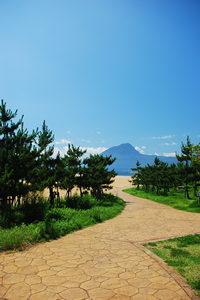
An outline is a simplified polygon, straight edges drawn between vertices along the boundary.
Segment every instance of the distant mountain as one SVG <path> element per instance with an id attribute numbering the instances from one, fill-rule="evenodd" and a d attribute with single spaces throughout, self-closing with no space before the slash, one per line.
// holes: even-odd
<path id="1" fill-rule="evenodd" d="M 112 147 L 101 153 L 103 156 L 107 156 L 112 155 L 113 159 L 115 157 L 117 158 L 115 162 L 111 165 L 111 169 L 115 169 L 116 172 L 118 172 L 118 175 L 131 175 L 131 168 L 135 168 L 137 160 L 140 162 L 142 167 L 143 167 L 148 164 L 153 166 L 156 155 L 145 155 L 138 152 L 132 145 L 128 143 L 125 143 L 118 146 L 116 146 Z M 173 163 L 177 164 L 177 160 L 176 157 L 171 157 L 159 156 L 159 159 L 164 162 L 167 162 L 169 165 Z"/>

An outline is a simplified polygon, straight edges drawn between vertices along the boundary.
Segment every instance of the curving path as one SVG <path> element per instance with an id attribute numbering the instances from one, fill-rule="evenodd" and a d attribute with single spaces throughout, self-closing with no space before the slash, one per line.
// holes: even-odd
<path id="1" fill-rule="evenodd" d="M 144 248 L 139 244 L 147 241 L 158 240 L 200 232 L 200 214 L 189 213 L 181 211 L 144 199 L 129 195 L 116 188 L 112 190 L 128 204 L 123 213 L 116 218 L 79 231 L 52 242 L 37 245 L 25 251 L 7 255 L 3 254 L 0 257 L 0 299 L 28 300 L 54 300 L 58 299 L 77 300 L 89 299 L 93 300 L 120 299 L 126 300 L 147 299 L 178 300 L 199 299 L 181 277 L 159 258 Z"/>

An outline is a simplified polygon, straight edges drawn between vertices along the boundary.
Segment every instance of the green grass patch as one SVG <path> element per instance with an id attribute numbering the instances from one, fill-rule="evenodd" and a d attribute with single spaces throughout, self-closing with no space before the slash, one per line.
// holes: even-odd
<path id="1" fill-rule="evenodd" d="M 147 248 L 163 259 L 166 263 L 170 266 L 185 278 L 190 286 L 197 291 L 200 296 L 200 234 L 196 234 L 167 240 L 154 243 L 142 244 Z"/>
<path id="2" fill-rule="evenodd" d="M 168 192 L 168 196 L 165 196 L 161 194 L 160 195 L 156 195 L 156 193 L 151 191 L 147 193 L 141 187 L 138 191 L 137 188 L 134 187 L 129 189 L 123 190 L 123 191 L 132 195 L 147 199 L 163 204 L 170 206 L 176 209 L 185 211 L 189 212 L 200 213 L 200 203 L 198 203 L 198 197 L 193 195 L 193 191 L 191 188 L 189 192 L 191 199 L 184 198 L 184 191 L 182 190 L 176 190 L 172 189 Z"/>
<path id="3" fill-rule="evenodd" d="M 0 215 L 0 251 L 15 250 L 23 250 L 28 245 L 50 240 L 55 239 L 75 231 L 104 221 L 113 218 L 122 212 L 125 206 L 125 204 L 123 200 L 110 194 L 105 194 L 102 199 L 98 201 L 90 196 L 84 196 L 82 199 L 77 196 L 67 200 L 62 200 L 59 208 L 51 208 L 48 202 L 42 201 L 38 203 L 28 204 L 12 207 L 11 217 L 9 214 Z"/>

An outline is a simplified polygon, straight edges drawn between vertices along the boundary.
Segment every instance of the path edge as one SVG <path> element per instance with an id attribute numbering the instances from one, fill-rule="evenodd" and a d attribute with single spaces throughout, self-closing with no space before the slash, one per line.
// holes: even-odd
<path id="1" fill-rule="evenodd" d="M 148 255 L 162 267 L 179 285 L 186 293 L 191 299 L 192 300 L 200 300 L 200 298 L 195 290 L 190 287 L 186 281 L 187 280 L 176 271 L 171 268 L 163 259 L 159 257 L 154 253 L 137 242 L 132 242 L 133 245 L 144 252 Z"/>

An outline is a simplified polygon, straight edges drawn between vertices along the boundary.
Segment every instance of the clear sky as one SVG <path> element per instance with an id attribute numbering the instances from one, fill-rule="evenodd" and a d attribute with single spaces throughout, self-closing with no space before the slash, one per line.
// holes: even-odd
<path id="1" fill-rule="evenodd" d="M 18 110 L 18 119 L 24 114 L 24 125 L 30 131 L 42 126 L 43 119 L 55 135 L 55 149 L 66 153 L 68 142 L 87 148 L 90 153 L 99 153 L 105 149 L 125 143 L 129 143 L 142 153 L 173 156 L 175 152 L 180 153 L 181 142 L 185 142 L 188 134 L 192 143 L 197 144 L 200 139 L 200 0 L 194 0 L 36 0 L 32 1 L 22 0 L 0 0 L 0 96 L 7 104 L 7 108 L 13 111 Z"/>

